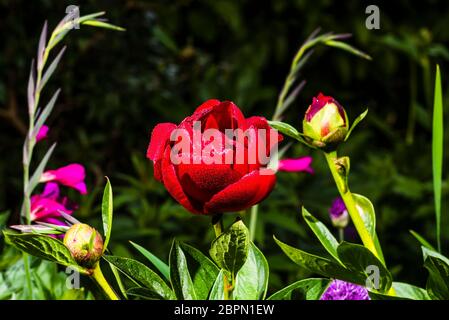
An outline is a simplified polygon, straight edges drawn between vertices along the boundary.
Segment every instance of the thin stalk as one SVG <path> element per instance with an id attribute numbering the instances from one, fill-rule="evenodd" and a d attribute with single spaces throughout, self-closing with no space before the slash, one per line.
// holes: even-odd
<path id="1" fill-rule="evenodd" d="M 91 277 L 98 285 L 104 292 L 106 295 L 110 300 L 120 300 L 116 293 L 114 291 L 109 284 L 105 278 L 101 270 L 100 265 L 101 264 L 97 263 L 96 267 L 95 267 L 91 276 Z"/>
<path id="2" fill-rule="evenodd" d="M 251 209 L 250 222 L 250 229 L 249 227 L 250 233 L 250 240 L 253 242 L 255 238 L 257 226 L 258 212 L 258 205 L 254 205 Z"/>
<path id="3" fill-rule="evenodd" d="M 28 297 L 32 299 L 32 288 L 31 275 L 29 261 L 29 256 L 27 253 L 23 253 L 23 260 L 25 273 L 26 277 L 27 289 L 28 293 Z"/>
<path id="4" fill-rule="evenodd" d="M 343 242 L 344 240 L 344 228 L 338 228 L 338 234 L 339 242 Z"/>
<path id="5" fill-rule="evenodd" d="M 215 235 L 217 237 L 222 234 L 224 229 L 223 226 L 223 222 L 222 220 L 223 214 L 219 213 L 221 214 L 217 214 L 212 217 L 212 225 L 214 229 Z"/>

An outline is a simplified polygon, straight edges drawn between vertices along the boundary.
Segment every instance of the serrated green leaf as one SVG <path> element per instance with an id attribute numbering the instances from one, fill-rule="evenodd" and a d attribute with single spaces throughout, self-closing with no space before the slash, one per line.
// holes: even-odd
<path id="1" fill-rule="evenodd" d="M 250 244 L 250 240 L 249 231 L 242 221 L 240 220 L 234 223 L 231 227 L 219 236 L 212 242 L 210 250 L 210 255 L 218 266 L 235 276 L 240 269 L 244 264 L 247 258 Z"/>
<path id="2" fill-rule="evenodd" d="M 366 285 L 370 282 L 370 286 L 383 293 L 388 291 L 392 284 L 392 277 L 389 271 L 379 259 L 368 249 L 364 246 L 343 241 L 337 248 L 337 253 L 345 267 L 352 272 L 356 279 L 362 279 L 364 281 L 354 282 L 361 285 Z M 378 283 L 369 281 L 377 276 L 372 270 L 372 268 L 376 268 L 378 277 Z"/>
<path id="3" fill-rule="evenodd" d="M 251 242 L 247 259 L 245 263 L 237 274 L 233 296 L 234 300 L 264 300 L 266 293 L 268 284 L 269 270 L 268 262 L 260 250 Z"/>
<path id="4" fill-rule="evenodd" d="M 71 267 L 82 273 L 86 274 L 87 270 L 79 266 L 74 259 L 69 251 L 60 240 L 55 239 L 49 236 L 29 233 L 25 234 L 19 234 L 3 231 L 6 241 L 18 249 L 31 255 L 63 265 Z"/>
<path id="5" fill-rule="evenodd" d="M 132 245 L 143 255 L 158 269 L 167 280 L 170 280 L 170 270 L 168 265 L 161 260 L 156 256 L 141 246 L 131 241 L 130 240 L 131 245 Z"/>
<path id="6" fill-rule="evenodd" d="M 189 272 L 187 262 L 184 253 L 176 240 L 174 240 L 172 246 L 170 253 L 169 261 L 170 271 L 170 280 L 176 296 L 180 300 L 197 300 L 197 297 L 194 285 Z"/>
<path id="7" fill-rule="evenodd" d="M 345 141 L 347 141 L 349 137 L 354 129 L 366 116 L 368 112 L 368 109 L 367 109 L 355 119 L 350 128 L 344 140 Z"/>
<path id="8" fill-rule="evenodd" d="M 267 300 L 319 300 L 321 296 L 330 284 L 331 280 L 327 279 L 317 278 L 310 278 L 308 279 L 304 279 L 293 283 L 271 295 Z"/>
<path id="9" fill-rule="evenodd" d="M 220 270 L 217 267 L 212 261 L 197 249 L 191 246 L 181 242 L 179 244 L 184 252 L 185 252 L 196 261 L 199 265 L 199 267 L 196 271 L 193 277 L 193 284 L 196 293 L 197 299 L 201 300 L 205 300 L 208 296 L 212 287 L 213 287 L 215 280 L 218 275 Z"/>
<path id="10" fill-rule="evenodd" d="M 137 284 L 142 286 L 150 290 L 159 296 L 160 299 L 168 300 L 172 300 L 176 299 L 176 298 L 173 292 L 164 281 L 160 276 L 150 269 L 143 264 L 133 259 L 115 256 L 108 256 L 104 255 L 103 258 L 113 265 L 120 271 Z"/>
<path id="11" fill-rule="evenodd" d="M 305 220 L 323 246 L 334 259 L 341 263 L 337 253 L 338 242 L 326 226 L 317 219 L 310 214 L 303 206 L 302 208 L 302 213 Z"/>

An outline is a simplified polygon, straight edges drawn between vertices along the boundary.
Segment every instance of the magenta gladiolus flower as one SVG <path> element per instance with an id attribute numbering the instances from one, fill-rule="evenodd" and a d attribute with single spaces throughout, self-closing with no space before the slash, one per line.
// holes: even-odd
<path id="1" fill-rule="evenodd" d="M 67 197 L 64 197 L 60 195 L 59 187 L 57 183 L 52 182 L 45 184 L 44 190 L 42 194 L 38 194 L 31 197 L 31 220 L 45 222 L 60 225 L 66 225 L 61 221 L 57 219 L 61 216 L 61 212 L 68 214 L 72 214 L 73 210 L 70 205 Z"/>
<path id="2" fill-rule="evenodd" d="M 278 170 L 278 171 L 295 172 L 307 172 L 311 174 L 315 173 L 311 166 L 312 161 L 312 157 L 308 156 L 305 156 L 307 157 L 303 157 L 294 159 L 284 159 L 279 161 Z"/>
<path id="3" fill-rule="evenodd" d="M 87 190 L 86 185 L 84 181 L 85 177 L 85 170 L 83 166 L 79 164 L 71 164 L 55 170 L 50 170 L 43 173 L 41 177 L 40 182 L 48 182 L 53 181 L 72 188 L 78 191 L 82 194 L 86 194 Z"/>
<path id="4" fill-rule="evenodd" d="M 36 136 L 36 142 L 38 142 L 42 140 L 47 138 L 49 129 L 49 127 L 45 125 L 42 125 L 39 131 Z"/>
<path id="5" fill-rule="evenodd" d="M 364 287 L 347 282 L 339 280 L 333 280 L 321 297 L 320 300 L 370 300 L 368 292 Z"/>

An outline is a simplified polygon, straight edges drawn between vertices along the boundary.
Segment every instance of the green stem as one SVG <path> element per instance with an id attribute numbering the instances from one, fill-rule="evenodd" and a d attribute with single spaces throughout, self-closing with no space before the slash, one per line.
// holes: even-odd
<path id="1" fill-rule="evenodd" d="M 253 242 L 255 238 L 257 226 L 258 212 L 258 205 L 254 205 L 251 209 L 250 224 L 250 229 L 249 227 L 250 233 L 250 240 Z"/>
<path id="2" fill-rule="evenodd" d="M 344 240 L 344 228 L 338 228 L 338 237 L 340 242 L 343 242 Z"/>
<path id="3" fill-rule="evenodd" d="M 32 288 L 31 275 L 29 261 L 29 256 L 27 253 L 23 252 L 23 259 L 24 267 L 26 278 L 27 288 L 28 294 L 28 298 L 32 299 Z"/>
<path id="4" fill-rule="evenodd" d="M 222 220 L 223 214 L 219 213 L 221 214 L 215 214 L 212 218 L 212 223 L 214 230 L 216 238 L 217 237 L 223 233 L 223 222 Z"/>
<path id="5" fill-rule="evenodd" d="M 356 207 L 354 199 L 348 187 L 346 182 L 339 174 L 335 165 L 335 161 L 337 158 L 337 154 L 335 151 L 328 153 L 324 153 L 330 170 L 334 179 L 340 194 L 344 202 L 353 223 L 365 247 L 369 249 L 377 258 L 383 262 L 382 256 L 377 250 L 373 240 L 364 223 L 362 218 L 359 213 Z"/>
<path id="6" fill-rule="evenodd" d="M 95 267 L 91 276 L 92 278 L 99 286 L 110 300 L 119 300 L 119 298 L 107 281 L 104 277 L 100 267 L 100 266 L 99 262 Z"/>

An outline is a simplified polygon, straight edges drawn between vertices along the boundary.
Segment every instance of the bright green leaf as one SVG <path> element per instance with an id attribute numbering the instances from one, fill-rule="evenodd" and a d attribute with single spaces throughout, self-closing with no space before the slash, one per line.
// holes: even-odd
<path id="1" fill-rule="evenodd" d="M 368 109 L 366 109 L 363 113 L 358 116 L 354 121 L 346 136 L 344 141 L 347 141 L 349 137 L 354 129 L 366 116 L 368 112 Z"/>
<path id="2" fill-rule="evenodd" d="M 170 253 L 169 259 L 170 273 L 170 280 L 177 298 L 180 300 L 196 300 L 197 298 L 194 286 L 189 272 L 187 263 L 186 258 L 178 242 L 174 239 Z"/>
<path id="3" fill-rule="evenodd" d="M 131 245 L 132 245 L 143 255 L 158 269 L 167 280 L 170 280 L 170 270 L 168 265 L 162 261 L 156 256 L 141 246 L 131 241 L 130 240 Z"/>
<path id="4" fill-rule="evenodd" d="M 304 279 L 293 283 L 271 295 L 267 300 L 319 300 L 321 296 L 330 284 L 331 280 L 327 279 L 315 278 L 310 278 L 308 279 Z"/>
<path id="5" fill-rule="evenodd" d="M 106 250 L 110 239 L 112 227 L 113 211 L 113 199 L 112 188 L 110 183 L 109 178 L 105 177 L 107 181 L 104 190 L 102 202 L 102 215 L 104 235 L 104 241 L 103 252 Z"/>

